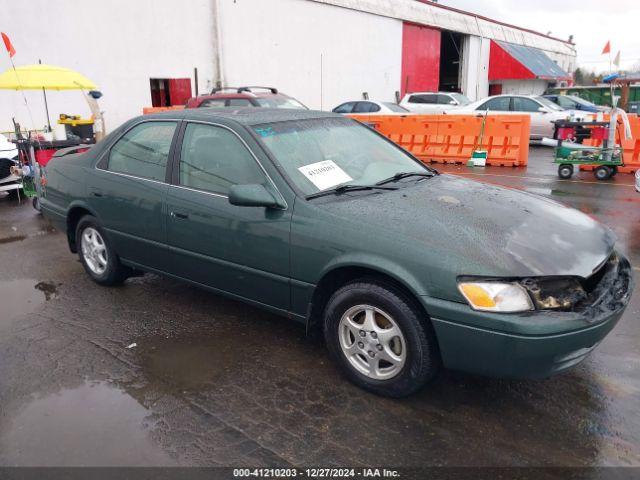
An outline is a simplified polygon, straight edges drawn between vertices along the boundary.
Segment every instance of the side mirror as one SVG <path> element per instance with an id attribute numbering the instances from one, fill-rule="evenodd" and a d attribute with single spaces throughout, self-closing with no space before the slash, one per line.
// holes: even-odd
<path id="1" fill-rule="evenodd" d="M 451 105 L 458 105 L 458 103 L 454 100 L 450 100 L 449 103 Z"/>
<path id="2" fill-rule="evenodd" d="M 539 107 L 538 111 L 545 114 L 551 112 L 545 107 Z"/>
<path id="3" fill-rule="evenodd" d="M 257 184 L 246 184 L 244 185 L 234 185 L 230 187 L 228 198 L 230 204 L 238 206 L 253 207 L 278 208 L 281 206 L 277 200 L 267 190 L 263 185 Z"/>

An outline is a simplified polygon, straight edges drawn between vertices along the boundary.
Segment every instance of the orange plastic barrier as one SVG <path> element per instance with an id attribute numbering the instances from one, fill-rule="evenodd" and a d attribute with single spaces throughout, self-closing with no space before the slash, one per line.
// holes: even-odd
<path id="1" fill-rule="evenodd" d="M 424 162 L 466 164 L 476 149 L 486 150 L 488 154 L 487 164 L 495 166 L 526 166 L 528 162 L 530 125 L 530 117 L 526 115 L 491 115 L 487 116 L 482 142 L 478 145 L 482 123 L 482 117 L 470 115 L 409 115 L 405 116 L 389 115 L 353 115 L 351 117 L 374 128 L 382 134 L 414 155 Z"/>
<path id="2" fill-rule="evenodd" d="M 181 105 L 175 105 L 177 106 L 161 107 L 144 107 L 143 110 L 143 115 L 162 112 L 164 111 L 177 110 L 181 110 L 185 108 L 185 106 Z"/>

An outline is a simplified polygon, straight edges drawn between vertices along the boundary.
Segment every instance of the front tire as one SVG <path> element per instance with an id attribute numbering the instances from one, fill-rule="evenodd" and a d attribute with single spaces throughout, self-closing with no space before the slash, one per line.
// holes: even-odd
<path id="1" fill-rule="evenodd" d="M 404 397 L 417 391 L 435 376 L 440 366 L 440 358 L 436 339 L 429 321 L 411 298 L 402 291 L 389 284 L 364 279 L 347 284 L 335 292 L 328 301 L 324 316 L 324 335 L 330 354 L 351 381 L 362 388 L 377 394 L 392 397 Z"/>
<path id="2" fill-rule="evenodd" d="M 80 219 L 77 225 L 76 232 L 76 240 L 78 253 L 80 260 L 89 276 L 97 283 L 106 286 L 120 285 L 127 277 L 128 269 L 121 264 L 111 244 L 96 218 L 90 215 L 86 215 Z"/>
<path id="3" fill-rule="evenodd" d="M 558 168 L 558 174 L 559 178 L 564 179 L 570 179 L 572 176 L 574 172 L 574 168 L 572 164 L 561 164 Z"/>

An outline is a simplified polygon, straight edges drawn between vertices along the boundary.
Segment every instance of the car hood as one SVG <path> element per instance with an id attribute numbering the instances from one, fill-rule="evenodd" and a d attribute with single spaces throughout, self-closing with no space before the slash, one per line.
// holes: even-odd
<path id="1" fill-rule="evenodd" d="M 493 186 L 448 175 L 439 175 L 398 190 L 381 193 L 352 193 L 350 199 L 330 200 L 318 206 L 353 223 L 361 231 L 388 236 L 391 243 L 399 245 L 407 241 L 423 245 L 426 254 L 458 275 L 504 276 L 517 277 L 562 275 L 588 277 L 612 252 L 615 241 L 613 232 L 579 211 L 539 196 L 515 190 Z"/>

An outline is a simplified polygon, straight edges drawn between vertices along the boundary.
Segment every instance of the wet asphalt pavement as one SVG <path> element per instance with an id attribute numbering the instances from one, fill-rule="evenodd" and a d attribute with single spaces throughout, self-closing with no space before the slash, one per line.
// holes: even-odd
<path id="1" fill-rule="evenodd" d="M 181 283 L 152 275 L 128 280 L 122 288 L 104 288 L 89 280 L 76 256 L 69 253 L 64 235 L 50 229 L 28 202 L 19 204 L 2 197 L 0 203 L 0 465 L 140 465 L 329 466 L 333 465 L 422 466 L 543 466 L 640 465 L 640 294 L 637 290 L 622 320 L 589 359 L 568 373 L 541 381 L 507 381 L 447 372 L 421 392 L 403 401 L 376 397 L 350 385 L 330 362 L 321 341 L 306 338 L 303 326 Z M 634 266 L 640 266 L 640 196 L 632 187 L 633 176 L 621 174 L 609 182 L 596 182 L 591 173 L 581 173 L 569 181 L 559 181 L 550 162 L 550 149 L 533 148 L 529 169 L 441 167 L 446 171 L 547 196 L 576 207 L 611 227 Z"/>

